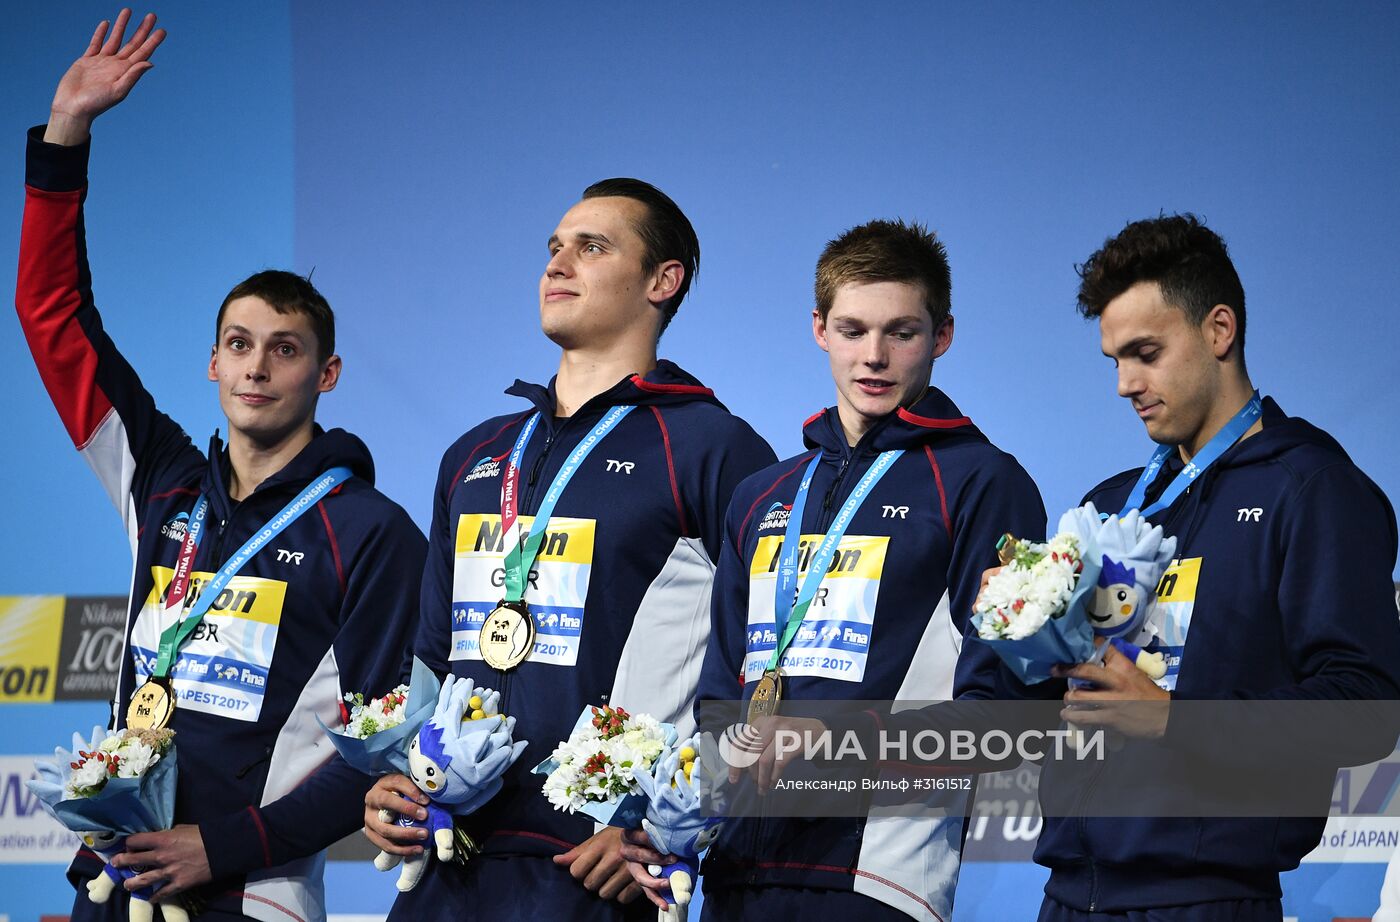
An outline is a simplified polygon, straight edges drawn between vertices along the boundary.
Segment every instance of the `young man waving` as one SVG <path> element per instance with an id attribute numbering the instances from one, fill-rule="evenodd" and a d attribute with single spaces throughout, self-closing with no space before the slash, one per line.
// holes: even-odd
<path id="1" fill-rule="evenodd" d="M 362 441 L 342 430 L 323 431 L 313 420 L 319 396 L 334 388 L 341 372 L 330 306 L 307 280 L 283 271 L 261 271 L 233 288 L 220 306 L 208 372 L 228 421 L 228 444 L 215 436 L 206 455 L 162 412 L 105 332 L 95 306 L 83 232 L 91 122 L 128 95 L 165 35 L 149 14 L 123 46 L 129 11 L 123 10 L 109 34 L 105 21 L 57 87 L 49 123 L 30 132 L 16 308 L 41 375 L 74 442 L 123 516 L 135 560 L 124 656 L 113 711 L 113 727 L 168 724 L 177 734 L 180 763 L 173 830 L 133 835 L 113 865 L 142 869 L 127 889 L 156 885 L 158 902 L 196 895 L 206 918 L 324 919 L 320 851 L 360 825 L 360 803 L 371 781 L 335 759 L 315 720 L 335 723 L 344 692 L 381 693 L 393 685 L 415 624 L 416 605 L 408 588 L 422 568 L 425 540 L 404 511 L 373 488 L 373 463 Z M 102 872 L 102 859 L 83 849 L 69 871 L 79 889 L 73 919 L 126 918 L 126 900 L 91 903 L 82 883 Z"/>

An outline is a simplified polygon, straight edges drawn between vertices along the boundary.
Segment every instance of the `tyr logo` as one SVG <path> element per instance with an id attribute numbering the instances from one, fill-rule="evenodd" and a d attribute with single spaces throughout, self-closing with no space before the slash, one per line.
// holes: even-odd
<path id="1" fill-rule="evenodd" d="M 882 517 L 906 519 L 909 511 L 909 506 L 901 506 L 883 505 Z"/>
<path id="2" fill-rule="evenodd" d="M 1262 508 L 1254 507 L 1256 508 L 1241 508 L 1237 510 L 1237 522 L 1260 522 L 1263 511 Z"/>
<path id="3" fill-rule="evenodd" d="M 299 566 L 304 557 L 304 552 L 289 551 L 282 549 L 277 549 L 277 562 L 290 562 Z"/>
<path id="4" fill-rule="evenodd" d="M 623 461 L 611 459 L 606 459 L 606 470 L 609 472 L 621 472 L 630 475 L 633 471 L 635 464 L 630 461 Z"/>

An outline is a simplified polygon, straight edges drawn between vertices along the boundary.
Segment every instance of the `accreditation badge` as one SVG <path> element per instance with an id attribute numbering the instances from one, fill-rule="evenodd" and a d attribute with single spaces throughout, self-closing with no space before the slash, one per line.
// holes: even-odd
<path id="1" fill-rule="evenodd" d="M 126 717 L 126 727 L 134 729 L 164 729 L 170 724 L 175 706 L 175 700 L 169 679 L 152 677 L 136 689 L 129 702 Z"/>
<path id="2" fill-rule="evenodd" d="M 755 686 L 753 695 L 749 701 L 746 722 L 752 724 L 758 718 L 775 716 L 779 710 L 782 694 L 781 675 L 777 669 L 767 669 Z"/>
<path id="3" fill-rule="evenodd" d="M 518 666 L 526 659 L 534 645 L 535 627 L 526 602 L 501 600 L 498 605 L 487 617 L 480 630 L 478 643 L 482 659 L 493 668 L 506 672 Z"/>

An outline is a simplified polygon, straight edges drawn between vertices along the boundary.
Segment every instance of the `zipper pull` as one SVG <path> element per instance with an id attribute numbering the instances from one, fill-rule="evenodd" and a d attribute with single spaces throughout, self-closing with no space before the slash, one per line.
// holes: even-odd
<path id="1" fill-rule="evenodd" d="M 547 436 L 543 449 L 532 467 L 531 473 L 527 482 L 527 486 L 533 486 L 536 482 L 540 473 L 546 456 L 552 443 L 552 434 Z"/>
<path id="2" fill-rule="evenodd" d="M 823 511 L 825 512 L 830 510 L 835 493 L 839 487 L 845 472 L 853 455 L 853 453 L 842 460 L 835 478 L 832 485 L 828 490 L 824 498 L 823 505 Z"/>

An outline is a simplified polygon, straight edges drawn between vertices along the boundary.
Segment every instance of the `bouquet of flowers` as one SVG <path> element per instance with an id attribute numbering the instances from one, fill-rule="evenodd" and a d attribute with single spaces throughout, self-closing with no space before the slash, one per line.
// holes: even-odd
<path id="1" fill-rule="evenodd" d="M 535 768 L 533 772 L 548 775 L 543 785 L 546 797 L 556 808 L 572 813 L 582 811 L 599 822 L 624 828 L 636 828 L 645 815 L 647 799 L 636 781 L 639 775 L 650 771 L 659 758 L 675 744 L 676 728 L 645 714 L 632 715 L 622 708 L 588 706 L 584 709 L 568 739 L 557 746 L 550 757 Z"/>
<path id="2" fill-rule="evenodd" d="M 1030 684 L 1049 679 L 1053 665 L 1097 661 L 1094 640 L 1097 635 L 1112 643 L 1150 675 L 1159 679 L 1165 667 L 1159 656 L 1143 653 L 1131 641 L 1144 645 L 1155 635 L 1151 615 L 1157 583 L 1175 553 L 1176 538 L 1164 538 L 1161 526 L 1152 526 L 1135 509 L 1122 516 L 1103 516 L 1090 503 L 1064 513 L 1055 536 L 1043 545 L 1006 536 L 999 550 L 1005 565 L 991 578 L 975 604 L 973 622 L 980 638 L 989 643 L 1023 682 Z"/>
<path id="3" fill-rule="evenodd" d="M 463 832 L 459 848 L 451 816 L 469 814 L 495 795 L 502 785 L 501 777 L 527 745 L 513 740 L 514 720 L 499 713 L 500 692 L 475 687 L 471 679 L 449 675 L 441 684 L 430 668 L 415 656 L 409 685 L 401 685 L 382 697 L 365 700 L 362 694 L 345 695 L 349 708 L 341 707 L 345 728 L 337 730 L 321 725 L 349 765 L 369 774 L 399 773 L 408 776 L 429 799 L 426 821 L 384 810 L 379 815 L 383 822 L 429 829 L 434 847 L 405 859 L 396 885 L 401 892 L 414 889 L 434 853 L 440 862 L 464 857 L 477 847 Z M 373 861 L 379 871 L 388 871 L 399 863 L 400 856 L 381 851 Z"/>
<path id="4" fill-rule="evenodd" d="M 408 774 L 408 743 L 431 715 L 438 698 L 440 683 L 432 670 L 415 657 L 409 685 L 400 685 L 384 696 L 366 700 L 362 693 L 347 694 L 340 710 L 344 728 L 334 729 L 321 722 L 321 726 L 346 762 L 360 771 L 376 775 L 394 772 Z"/>
<path id="5" fill-rule="evenodd" d="M 666 897 L 672 908 L 658 915 L 667 922 L 684 922 L 698 872 L 700 855 L 718 836 L 724 817 L 704 814 L 701 797 L 710 779 L 705 764 L 717 764 L 717 750 L 712 746 L 705 748 L 706 759 L 701 759 L 702 737 L 698 734 L 656 761 L 652 771 L 635 774 L 637 785 L 649 802 L 641 826 L 658 852 L 676 857 L 677 861 L 662 867 L 654 866 L 649 869 L 653 875 L 669 880 L 670 890 Z"/>
<path id="6" fill-rule="evenodd" d="M 73 832 L 107 861 L 124 851 L 127 835 L 170 828 L 173 820 L 177 763 L 172 731 L 165 729 L 126 729 L 110 733 L 95 726 L 89 742 L 74 733 L 72 751 L 56 748 L 54 762 L 36 761 L 37 776 L 26 784 L 47 812 Z M 102 903 L 129 878 L 140 872 L 129 869 L 116 869 L 109 864 L 87 887 L 91 901 Z M 129 914 L 132 919 L 147 922 L 153 917 L 150 899 L 158 887 L 133 891 Z M 183 922 L 188 916 L 179 905 L 164 902 L 162 909 L 167 922 Z"/>

